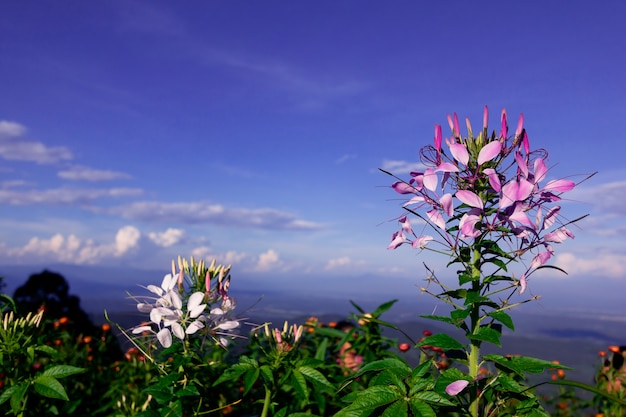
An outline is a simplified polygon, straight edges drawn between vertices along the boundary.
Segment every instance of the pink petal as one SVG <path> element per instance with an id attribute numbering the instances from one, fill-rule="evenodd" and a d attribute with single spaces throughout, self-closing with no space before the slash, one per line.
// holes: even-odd
<path id="1" fill-rule="evenodd" d="M 438 209 L 432 209 L 426 213 L 431 222 L 432 222 L 437 226 L 440 228 L 445 231 L 445 222 L 441 214 Z"/>
<path id="2" fill-rule="evenodd" d="M 536 184 L 542 181 L 547 173 L 547 168 L 543 159 L 536 159 L 534 165 L 534 181 Z"/>
<path id="3" fill-rule="evenodd" d="M 425 199 L 423 196 L 417 195 L 416 195 L 404 203 L 403 206 L 404 207 L 414 204 L 421 203 L 425 201 Z"/>
<path id="4" fill-rule="evenodd" d="M 425 236 L 421 236 L 413 241 L 412 243 L 412 247 L 417 249 L 418 248 L 423 249 L 429 242 L 433 240 L 433 237 L 428 235 L 423 235 Z"/>
<path id="5" fill-rule="evenodd" d="M 568 238 L 574 239 L 576 237 L 567 228 L 561 227 L 553 232 L 547 233 L 544 237 L 544 241 L 547 242 L 561 243 Z"/>
<path id="6" fill-rule="evenodd" d="M 450 150 L 452 155 L 454 159 L 466 166 L 467 166 L 469 159 L 469 154 L 465 145 L 460 143 L 456 143 L 451 145 L 450 146 Z"/>
<path id="7" fill-rule="evenodd" d="M 452 195 L 449 193 L 445 193 L 439 200 L 440 204 L 441 204 L 444 211 L 448 216 L 452 216 L 454 212 L 453 202 Z"/>
<path id="8" fill-rule="evenodd" d="M 526 206 L 520 203 L 517 203 L 514 211 L 508 218 L 510 220 L 531 228 L 536 227 L 526 214 L 525 209 Z"/>
<path id="9" fill-rule="evenodd" d="M 521 179 L 518 181 L 511 181 L 506 184 L 502 187 L 502 195 L 500 201 L 500 208 L 502 209 L 507 207 L 511 205 L 517 201 L 522 201 L 526 199 L 532 192 L 534 187 L 533 184 L 526 180 Z"/>
<path id="10" fill-rule="evenodd" d="M 535 269 L 545 264 L 551 257 L 551 253 L 546 251 L 547 252 L 542 252 L 536 255 L 531 262 L 530 267 L 530 269 Z"/>
<path id="11" fill-rule="evenodd" d="M 526 131 L 524 131 L 522 143 L 524 150 L 524 151 L 527 155 L 530 151 L 530 148 L 528 135 Z"/>
<path id="12" fill-rule="evenodd" d="M 398 231 L 393 234 L 391 243 L 388 245 L 387 249 L 395 249 L 407 241 L 405 236 L 402 232 Z"/>
<path id="13" fill-rule="evenodd" d="M 407 216 L 401 216 L 398 221 L 400 224 L 403 231 L 414 235 L 413 230 L 412 230 L 410 221 Z"/>
<path id="14" fill-rule="evenodd" d="M 575 187 L 575 183 L 572 181 L 560 179 L 561 180 L 555 180 L 549 181 L 543 189 L 543 191 L 565 192 L 569 191 Z"/>
<path id="15" fill-rule="evenodd" d="M 402 181 L 398 181 L 398 182 L 393 183 L 391 187 L 397 192 L 400 194 L 414 194 L 416 191 L 415 187 L 412 186 L 407 183 Z"/>
<path id="16" fill-rule="evenodd" d="M 524 178 L 528 178 L 528 173 L 529 173 L 527 164 L 520 152 L 515 152 L 515 159 L 518 165 L 519 169 L 522 173 L 524 177 Z"/>
<path id="17" fill-rule="evenodd" d="M 435 172 L 459 172 L 459 171 L 458 167 L 453 164 L 444 162 L 444 163 L 439 164 L 435 170 Z"/>
<path id="18" fill-rule="evenodd" d="M 454 118 L 454 127 L 455 135 L 456 137 L 460 137 L 460 127 L 457 114 L 455 112 L 453 116 Z"/>
<path id="19" fill-rule="evenodd" d="M 499 177 L 495 169 L 489 168 L 488 168 L 483 170 L 483 171 L 488 177 L 489 182 L 494 191 L 499 192 L 501 191 L 501 185 Z"/>
<path id="20" fill-rule="evenodd" d="M 455 396 L 464 390 L 469 384 L 470 383 L 466 380 L 458 380 L 446 385 L 448 386 L 444 389 L 446 393 L 451 396 Z"/>
<path id="21" fill-rule="evenodd" d="M 555 206 L 550 209 L 546 214 L 543 221 L 543 228 L 544 230 L 550 228 L 554 223 L 560 211 L 560 206 Z"/>
<path id="22" fill-rule="evenodd" d="M 424 179 L 423 181 L 426 188 L 431 191 L 435 191 L 437 187 L 438 181 L 438 177 L 435 171 L 429 168 L 425 170 L 424 175 Z"/>
<path id="23" fill-rule="evenodd" d="M 480 222 L 480 217 L 475 214 L 471 214 L 471 210 L 470 212 L 464 214 L 461 219 L 459 223 L 459 228 L 462 234 L 466 237 L 474 238 L 480 235 L 480 231 L 475 228 L 476 223 Z"/>
<path id="24" fill-rule="evenodd" d="M 455 195 L 460 201 L 472 207 L 483 209 L 484 207 L 483 202 L 480 197 L 471 191 L 467 190 L 458 190 Z"/>
<path id="25" fill-rule="evenodd" d="M 527 283 L 526 274 L 523 274 L 519 281 L 520 291 L 519 289 L 519 294 L 523 294 L 525 292 L 527 285 Z"/>
<path id="26" fill-rule="evenodd" d="M 480 150 L 477 161 L 478 164 L 481 165 L 486 162 L 491 160 L 500 154 L 502 145 L 499 141 L 492 141 L 486 145 Z"/>

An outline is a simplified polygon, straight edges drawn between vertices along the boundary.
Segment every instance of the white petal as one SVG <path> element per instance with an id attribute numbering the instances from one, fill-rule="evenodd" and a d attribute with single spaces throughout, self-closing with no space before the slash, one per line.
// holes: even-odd
<path id="1" fill-rule="evenodd" d="M 222 309 L 218 308 L 214 308 L 210 310 L 210 314 L 217 315 L 223 315 L 224 313 L 224 311 Z"/>
<path id="2" fill-rule="evenodd" d="M 156 294 L 160 296 L 162 296 L 164 293 L 163 289 L 154 285 L 149 285 L 145 288 L 147 289 L 153 293 Z"/>
<path id="3" fill-rule="evenodd" d="M 164 348 L 169 348 L 172 344 L 172 338 L 169 329 L 165 328 L 163 329 L 157 333 L 157 338 L 158 340 Z"/>
<path id="4" fill-rule="evenodd" d="M 138 311 L 142 312 L 143 313 L 149 313 L 154 307 L 153 305 L 145 303 L 138 303 L 137 306 Z"/>
<path id="5" fill-rule="evenodd" d="M 154 308 L 156 309 L 152 309 L 150 313 L 150 319 L 153 323 L 158 324 L 160 324 L 162 316 L 158 308 Z"/>
<path id="6" fill-rule="evenodd" d="M 204 298 L 204 293 L 202 292 L 194 292 L 189 298 L 187 306 L 188 306 L 188 310 L 193 310 L 193 309 L 201 304 Z"/>
<path id="7" fill-rule="evenodd" d="M 173 289 L 177 282 L 177 277 L 176 277 L 171 274 L 168 274 L 164 276 L 161 286 L 162 289 L 166 291 Z"/>
<path id="8" fill-rule="evenodd" d="M 172 324 L 171 322 L 171 330 L 173 334 L 177 337 L 182 340 L 184 339 L 185 333 L 181 325 L 177 322 L 173 322 Z"/>
<path id="9" fill-rule="evenodd" d="M 195 333 L 199 330 L 205 327 L 203 323 L 201 321 L 197 320 L 193 322 L 187 327 L 187 328 L 185 332 L 190 335 Z"/>
<path id="10" fill-rule="evenodd" d="M 170 299 L 174 308 L 178 309 L 182 309 L 182 300 L 180 296 L 177 292 L 173 291 L 171 291 L 167 294 L 170 296 Z"/>
<path id="11" fill-rule="evenodd" d="M 239 327 L 239 322 L 237 321 L 227 321 L 218 325 L 217 328 L 224 330 L 230 330 Z"/>
<path id="12" fill-rule="evenodd" d="M 145 331 L 152 331 L 152 330 L 151 326 L 138 326 L 132 330 L 132 333 L 135 334 L 143 333 Z"/>
<path id="13" fill-rule="evenodd" d="M 206 306 L 206 304 L 201 304 L 197 306 L 196 306 L 188 311 L 190 317 L 192 318 L 196 318 L 205 310 Z"/>

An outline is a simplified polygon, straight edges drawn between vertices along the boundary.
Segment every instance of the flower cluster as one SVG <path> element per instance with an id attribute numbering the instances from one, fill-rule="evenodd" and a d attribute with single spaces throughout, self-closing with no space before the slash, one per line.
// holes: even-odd
<path id="1" fill-rule="evenodd" d="M 528 275 L 548 261 L 554 253 L 553 244 L 575 237 L 567 227 L 559 218 L 561 194 L 574 188 L 576 183 L 564 179 L 548 180 L 547 152 L 542 149 L 531 151 L 527 133 L 523 126 L 524 118 L 521 114 L 515 134 L 509 138 L 506 110 L 501 111 L 501 133 L 487 134 L 488 110 L 485 106 L 482 131 L 474 138 L 471 123 L 467 120 L 468 136 L 462 138 L 457 115 L 447 117 L 453 135 L 443 141 L 441 126 L 436 125 L 434 143 L 421 149 L 421 161 L 426 168 L 422 171 L 409 173 L 411 177 L 407 182 L 386 171 L 398 180 L 391 185 L 397 193 L 411 196 L 403 204 L 404 208 L 432 226 L 438 236 L 415 233 L 408 216 L 404 215 L 398 219 L 401 229 L 393 234 L 389 249 L 394 249 L 407 242 L 414 248 L 423 249 L 432 242 L 440 244 L 456 257 L 460 247 L 469 247 L 476 242 L 494 241 L 509 241 L 512 249 L 503 255 L 510 261 L 532 249 L 535 255 L 519 282 L 520 293 L 524 292 Z M 425 209 L 425 216 L 417 212 L 421 209 Z"/>
<path id="2" fill-rule="evenodd" d="M 140 312 L 149 314 L 150 323 L 138 326 L 131 330 L 133 334 L 153 333 L 164 348 L 170 347 L 173 342 L 172 335 L 183 341 L 187 336 L 199 333 L 211 336 L 219 345 L 228 346 L 230 332 L 239 326 L 239 321 L 232 319 L 231 314 L 235 307 L 235 301 L 227 295 L 230 279 L 230 267 L 216 266 L 215 261 L 207 268 L 202 260 L 197 264 L 192 257 L 190 262 L 179 257 L 178 263 L 179 271 L 176 273 L 176 264 L 172 261 L 172 273 L 165 275 L 160 286 L 149 285 L 145 288 L 155 296 L 141 298 L 133 297 L 137 302 L 137 308 Z M 217 281 L 217 285 L 212 285 L 212 280 Z"/>
<path id="3" fill-rule="evenodd" d="M 265 335 L 279 354 L 290 352 L 301 337 L 303 332 L 304 326 L 295 324 L 290 325 L 285 320 L 282 330 L 277 328 L 271 329 L 269 327 L 269 323 L 264 324 Z"/>

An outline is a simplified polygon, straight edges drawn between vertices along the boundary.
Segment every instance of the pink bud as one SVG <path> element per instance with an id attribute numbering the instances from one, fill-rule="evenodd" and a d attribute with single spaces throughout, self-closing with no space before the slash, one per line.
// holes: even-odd
<path id="1" fill-rule="evenodd" d="M 502 139 L 506 139 L 508 132 L 507 118 L 506 109 L 503 109 L 501 115 L 501 131 L 500 136 Z"/>
<path id="2" fill-rule="evenodd" d="M 435 148 L 438 152 L 439 151 L 441 150 L 442 140 L 442 129 L 440 125 L 436 125 L 435 128 L 435 135 L 434 142 Z"/>
<path id="3" fill-rule="evenodd" d="M 521 113 L 518 121 L 518 125 L 515 133 L 515 137 L 517 137 L 521 134 L 523 129 L 524 117 L 523 113 Z"/>
<path id="4" fill-rule="evenodd" d="M 485 131 L 488 127 L 488 106 L 485 105 L 483 115 L 483 128 Z"/>
<path id="5" fill-rule="evenodd" d="M 205 277 L 205 288 L 207 293 L 209 293 L 211 288 L 211 277 L 209 271 L 207 270 Z"/>

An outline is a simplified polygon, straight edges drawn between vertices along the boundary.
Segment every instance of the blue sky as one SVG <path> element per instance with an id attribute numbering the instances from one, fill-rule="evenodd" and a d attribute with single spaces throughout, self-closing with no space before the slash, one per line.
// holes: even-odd
<path id="1" fill-rule="evenodd" d="M 425 275 L 421 262 L 427 262 L 446 277 L 443 260 L 406 249 L 386 251 L 400 208 L 380 166 L 400 173 L 418 161 L 418 149 L 432 141 L 434 124 L 441 124 L 448 136 L 446 115 L 455 112 L 480 126 L 484 104 L 490 107 L 493 122 L 505 106 L 514 124 L 521 112 L 533 146 L 550 150 L 550 175 L 557 178 L 573 175 L 578 180 L 597 170 L 599 174 L 570 193 L 562 211 L 569 219 L 588 212 L 592 215 L 573 230 L 577 238 L 558 247 L 555 263 L 569 271 L 567 278 L 548 273 L 531 281 L 530 289 L 574 288 L 597 301 L 626 284 L 625 208 L 626 184 L 624 125 L 626 118 L 626 5 L 623 1 L 589 2 L 390 2 L 356 1 L 305 2 L 143 1 L 76 2 L 4 2 L 0 10 L 0 262 L 5 265 L 62 263 L 166 270 L 172 257 L 193 255 L 233 264 L 233 273 L 270 287 L 308 289 L 336 294 L 393 291 L 412 293 Z"/>

